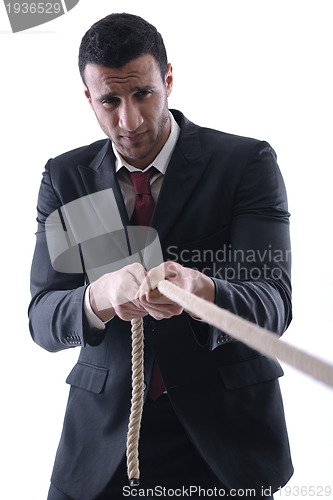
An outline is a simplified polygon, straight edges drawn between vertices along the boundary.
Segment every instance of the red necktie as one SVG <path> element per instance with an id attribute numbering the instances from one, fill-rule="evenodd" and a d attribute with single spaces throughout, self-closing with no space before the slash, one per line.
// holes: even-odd
<path id="1" fill-rule="evenodd" d="M 154 169 L 152 168 L 145 172 L 128 172 L 136 193 L 134 211 L 131 218 L 131 223 L 134 225 L 145 226 L 149 226 L 150 224 L 155 204 L 154 200 L 151 194 L 150 183 L 150 178 L 154 173 Z"/>
<path id="2" fill-rule="evenodd" d="M 155 203 L 151 193 L 150 184 L 150 179 L 155 170 L 153 167 L 146 172 L 128 172 L 128 173 L 133 184 L 136 196 L 135 201 L 134 211 L 131 218 L 132 225 L 149 226 L 150 224 L 155 205 Z M 151 399 L 156 400 L 162 395 L 165 390 L 165 386 L 157 363 L 155 360 L 152 375 L 148 393 Z"/>

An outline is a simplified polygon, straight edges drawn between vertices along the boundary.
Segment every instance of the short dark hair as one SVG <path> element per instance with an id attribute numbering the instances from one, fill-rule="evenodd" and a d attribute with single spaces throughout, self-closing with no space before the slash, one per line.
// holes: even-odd
<path id="1" fill-rule="evenodd" d="M 167 67 L 167 56 L 166 51 L 162 37 L 155 27 L 140 17 L 138 16 L 126 13 L 117 13 L 109 15 L 92 25 L 82 39 L 79 51 L 79 69 L 81 76 L 84 82 L 84 69 L 88 63 L 96 64 L 107 67 L 121 68 L 132 60 L 147 54 L 151 54 L 157 61 L 160 67 L 161 75 L 163 81 L 165 76 Z"/>

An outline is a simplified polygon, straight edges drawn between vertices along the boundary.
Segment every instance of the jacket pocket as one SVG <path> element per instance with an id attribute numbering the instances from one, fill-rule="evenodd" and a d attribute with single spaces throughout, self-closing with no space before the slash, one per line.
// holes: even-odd
<path id="1" fill-rule="evenodd" d="M 108 369 L 80 362 L 78 362 L 73 368 L 65 381 L 72 386 L 90 391 L 94 393 L 99 394 L 103 391 L 108 374 Z"/>
<path id="2" fill-rule="evenodd" d="M 225 386 L 228 390 L 232 390 L 257 384 L 270 381 L 280 377 L 284 374 L 283 370 L 278 362 L 278 361 L 262 356 L 237 363 L 218 367 L 219 372 Z"/>

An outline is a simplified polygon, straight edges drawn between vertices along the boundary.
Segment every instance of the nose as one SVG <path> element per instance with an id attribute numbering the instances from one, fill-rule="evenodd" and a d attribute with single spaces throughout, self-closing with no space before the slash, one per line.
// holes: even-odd
<path id="1" fill-rule="evenodd" d="M 119 124 L 120 128 L 129 132 L 133 132 L 137 130 L 143 122 L 143 118 L 140 111 L 139 107 L 131 103 L 123 103 L 119 110 Z"/>

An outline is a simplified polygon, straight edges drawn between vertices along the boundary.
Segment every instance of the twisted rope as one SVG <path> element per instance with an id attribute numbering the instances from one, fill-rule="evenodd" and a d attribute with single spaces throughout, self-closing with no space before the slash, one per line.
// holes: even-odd
<path id="1" fill-rule="evenodd" d="M 265 355 L 272 358 L 276 357 L 297 369 L 326 384 L 333 388 L 333 365 L 283 341 L 271 332 L 207 301 L 181 289 L 169 281 L 164 280 L 159 283 L 157 287 L 161 293 L 178 304 L 191 313 L 211 325 L 216 327 L 236 339 L 244 343 Z"/>
<path id="2" fill-rule="evenodd" d="M 215 327 L 263 354 L 272 358 L 278 358 L 302 372 L 333 388 L 333 365 L 283 341 L 271 332 L 209 302 L 181 289 L 167 280 L 161 280 L 157 286 L 158 290 L 169 299 L 177 303 L 196 317 Z M 132 403 L 127 443 L 127 454 L 128 474 L 131 485 L 139 485 L 139 479 L 138 444 L 143 404 L 143 324 L 141 319 L 132 321 L 132 359 L 133 369 Z"/>
<path id="3" fill-rule="evenodd" d="M 139 485 L 140 472 L 139 467 L 138 450 L 140 430 L 143 407 L 144 383 L 143 352 L 143 325 L 142 318 L 131 320 L 132 332 L 132 391 L 131 406 L 127 438 L 127 448 L 126 452 L 127 458 L 127 471 L 130 485 L 135 486 Z"/>

